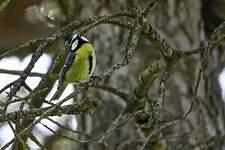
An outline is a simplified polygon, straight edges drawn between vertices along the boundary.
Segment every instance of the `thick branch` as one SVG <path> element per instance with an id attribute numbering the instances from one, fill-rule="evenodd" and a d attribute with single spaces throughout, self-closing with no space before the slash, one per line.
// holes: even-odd
<path id="1" fill-rule="evenodd" d="M 173 47 L 169 45 L 165 39 L 161 37 L 159 33 L 154 29 L 153 28 L 150 24 L 148 26 L 145 22 L 143 25 L 143 31 L 145 35 L 145 37 L 149 40 L 158 48 L 159 48 L 160 51 L 163 56 L 167 58 L 171 56 L 174 52 L 175 50 L 172 48 Z"/>
<path id="2" fill-rule="evenodd" d="M 128 38 L 128 40 L 124 51 L 125 55 L 124 53 L 124 58 L 125 64 L 128 64 L 132 57 L 137 45 L 141 35 L 141 27 L 137 25 L 137 21 L 133 28 L 130 32 Z"/>
<path id="3" fill-rule="evenodd" d="M 166 66 L 164 62 L 162 61 L 160 61 L 151 65 L 141 73 L 139 77 L 138 84 L 135 88 L 135 95 L 137 98 L 141 98 L 141 99 L 145 97 L 148 89 L 156 78 L 158 77 L 158 75 L 164 71 Z"/>
<path id="4" fill-rule="evenodd" d="M 83 104 L 80 105 L 76 104 L 62 106 L 58 106 L 55 110 L 50 112 L 48 115 L 49 116 L 60 116 L 64 114 L 73 114 L 77 115 L 84 114 L 91 114 L 101 105 L 101 101 L 97 100 L 85 100 Z M 32 119 L 38 116 L 42 116 L 41 115 L 52 107 L 47 107 L 38 109 L 33 109 L 27 110 L 14 112 L 0 115 L 0 122 L 9 121 L 16 121 L 18 118 L 23 119 Z"/>

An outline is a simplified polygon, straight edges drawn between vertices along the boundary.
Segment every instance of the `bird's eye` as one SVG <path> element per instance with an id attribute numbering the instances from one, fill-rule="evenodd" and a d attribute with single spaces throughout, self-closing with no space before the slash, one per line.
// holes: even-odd
<path id="1" fill-rule="evenodd" d="M 71 51 L 75 51 L 78 45 L 78 39 L 76 39 L 76 40 L 72 42 L 71 49 Z"/>
<path id="2" fill-rule="evenodd" d="M 77 33 L 77 38 L 80 38 L 81 37 L 80 33 Z"/>

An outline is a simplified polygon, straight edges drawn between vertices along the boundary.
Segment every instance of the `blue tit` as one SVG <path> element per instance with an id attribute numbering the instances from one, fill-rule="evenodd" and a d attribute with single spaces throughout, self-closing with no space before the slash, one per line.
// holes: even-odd
<path id="1" fill-rule="evenodd" d="M 63 66 L 59 75 L 59 80 L 57 90 L 56 92 L 50 101 L 58 99 L 61 95 L 65 89 L 68 83 L 78 83 L 83 82 L 89 80 L 90 77 L 93 73 L 95 69 L 96 63 L 96 56 L 94 48 L 86 38 L 77 33 L 78 34 L 72 34 L 67 41 L 68 42 L 70 51 L 68 55 L 65 63 Z"/>

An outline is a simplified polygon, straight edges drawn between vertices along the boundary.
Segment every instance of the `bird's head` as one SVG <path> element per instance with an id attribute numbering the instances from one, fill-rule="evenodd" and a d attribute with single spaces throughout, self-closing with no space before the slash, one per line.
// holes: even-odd
<path id="1" fill-rule="evenodd" d="M 89 43 L 89 40 L 82 36 L 81 35 L 80 33 L 75 33 L 74 35 L 74 33 L 70 35 L 69 36 L 66 41 L 66 42 L 69 46 L 70 47 L 70 51 L 76 51 L 81 45 L 85 43 Z"/>

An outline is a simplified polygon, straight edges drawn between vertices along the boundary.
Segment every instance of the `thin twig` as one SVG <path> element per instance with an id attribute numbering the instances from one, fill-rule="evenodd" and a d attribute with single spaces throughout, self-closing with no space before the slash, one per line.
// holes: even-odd
<path id="1" fill-rule="evenodd" d="M 46 117 L 46 119 L 47 119 L 53 123 L 60 127 L 60 128 L 73 133 L 76 134 L 81 135 L 79 136 L 84 136 L 89 137 L 91 136 L 86 133 L 78 131 L 73 130 L 63 125 L 62 125 L 56 121 L 50 118 L 51 117 Z"/>
<path id="2" fill-rule="evenodd" d="M 129 94 L 122 91 L 117 88 L 112 87 L 108 86 L 100 85 L 95 85 L 94 88 L 100 89 L 111 93 L 119 97 L 126 102 L 129 100 L 130 96 Z"/>
<path id="3" fill-rule="evenodd" d="M 41 150 L 47 150 L 47 149 L 44 145 L 40 143 L 36 137 L 31 133 L 29 133 L 29 137 L 34 143 L 38 145 Z"/>
<path id="4" fill-rule="evenodd" d="M 18 70 L 14 70 L 0 69 L 0 73 L 7 74 L 15 75 L 19 75 L 24 71 Z M 30 75 L 28 76 L 33 77 L 42 77 L 46 74 L 36 72 L 32 72 L 28 74 Z"/>
<path id="5" fill-rule="evenodd" d="M 0 56 L 0 60 L 3 58 L 11 55 L 18 51 L 22 50 L 23 49 L 31 46 L 37 43 L 41 42 L 45 40 L 44 38 L 36 38 L 38 39 L 34 39 L 27 41 L 23 44 L 18 47 L 11 50 L 6 50 L 8 51 L 4 50 L 0 50 L 2 51 L 6 51 L 7 52 L 3 52 Z"/>

